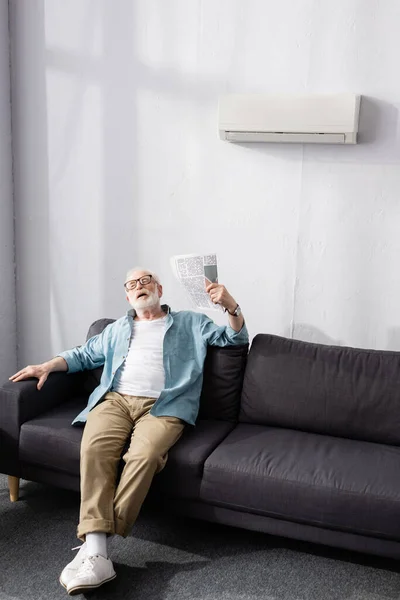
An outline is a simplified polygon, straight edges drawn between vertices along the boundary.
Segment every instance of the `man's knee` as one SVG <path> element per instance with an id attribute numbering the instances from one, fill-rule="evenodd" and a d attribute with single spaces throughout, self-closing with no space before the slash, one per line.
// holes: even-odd
<path id="1" fill-rule="evenodd" d="M 84 453 L 89 453 L 99 451 L 104 444 L 104 440 L 101 439 L 101 435 L 99 431 L 92 430 L 88 430 L 84 431 L 82 438 L 81 445 L 81 455 Z"/>
<path id="2" fill-rule="evenodd" d="M 135 462 L 140 461 L 150 466 L 155 466 L 157 467 L 162 460 L 166 453 L 164 448 L 162 450 L 154 443 L 138 436 L 133 438 L 133 439 L 123 458 L 126 463 L 130 461 Z"/>
<path id="3" fill-rule="evenodd" d="M 105 458 L 120 458 L 124 445 L 127 441 L 125 437 L 118 438 L 117 436 L 107 436 L 105 432 L 93 432 L 92 435 L 83 436 L 81 444 L 80 454 L 82 458 L 88 459 L 92 458 L 96 460 L 100 457 Z"/>

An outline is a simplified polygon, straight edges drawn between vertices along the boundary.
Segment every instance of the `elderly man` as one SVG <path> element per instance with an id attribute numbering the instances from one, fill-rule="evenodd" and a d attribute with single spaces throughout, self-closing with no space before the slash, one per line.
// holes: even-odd
<path id="1" fill-rule="evenodd" d="M 240 307 L 223 285 L 212 283 L 206 288 L 213 303 L 221 305 L 228 314 L 229 326 L 217 326 L 206 315 L 191 311 L 172 312 L 167 305 L 161 305 L 162 286 L 157 276 L 150 271 L 136 268 L 128 272 L 125 284 L 126 297 L 132 309 L 123 317 L 106 327 L 102 333 L 93 337 L 84 345 L 62 353 L 48 362 L 23 369 L 10 378 L 13 382 L 36 376 L 39 380 L 37 386 L 40 390 L 51 371 L 74 372 L 104 366 L 100 384 L 90 396 L 87 406 L 72 423 L 85 423 L 81 447 L 81 505 L 77 536 L 84 542 L 75 558 L 61 571 L 60 582 L 72 595 L 98 587 L 116 576 L 112 563 L 108 556 L 107 538 L 114 534 L 126 537 L 131 530 L 150 487 L 153 476 L 165 466 L 168 451 L 179 439 L 186 424 L 194 425 L 198 413 L 202 382 L 203 367 L 208 344 L 219 346 L 248 343 L 248 335 Z M 121 454 L 130 436 L 130 445 L 123 457 L 125 465 L 117 485 L 117 473 Z"/>

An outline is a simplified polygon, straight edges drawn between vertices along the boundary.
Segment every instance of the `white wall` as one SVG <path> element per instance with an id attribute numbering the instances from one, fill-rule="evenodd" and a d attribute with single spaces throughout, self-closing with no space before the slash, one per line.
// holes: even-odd
<path id="1" fill-rule="evenodd" d="M 12 179 L 11 111 L 10 102 L 10 66 L 8 16 L 8 0 L 0 0 L 0 384 L 16 371 L 17 360 L 16 355 L 16 318 L 15 295 L 14 244 L 13 202 Z"/>
<path id="2" fill-rule="evenodd" d="M 339 0 L 335 2 L 246 0 L 118 0 L 14 0 L 12 17 L 14 70 L 18 295 L 21 363 L 38 361 L 83 341 L 88 326 L 96 317 L 120 317 L 126 308 L 122 285 L 126 269 L 139 263 L 157 271 L 164 281 L 165 299 L 176 309 L 189 306 L 170 271 L 169 256 L 179 253 L 218 252 L 221 279 L 243 307 L 251 334 L 269 332 L 331 343 L 400 349 L 400 332 L 398 259 L 400 248 L 400 137 L 399 126 L 400 84 L 398 73 L 400 6 L 398 0 Z M 353 148 L 291 145 L 229 145 L 217 137 L 217 104 L 219 93 L 230 92 L 356 92 L 365 95 L 361 113 L 361 144 Z"/>

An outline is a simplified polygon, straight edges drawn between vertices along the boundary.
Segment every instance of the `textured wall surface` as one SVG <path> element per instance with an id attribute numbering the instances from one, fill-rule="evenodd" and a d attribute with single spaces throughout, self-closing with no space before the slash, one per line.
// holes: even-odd
<path id="1" fill-rule="evenodd" d="M 169 267 L 170 255 L 193 252 L 218 253 L 221 279 L 243 307 L 251 334 L 269 332 L 324 342 L 379 348 L 400 348 L 399 278 L 400 222 L 400 80 L 398 73 L 400 9 L 398 0 L 279 1 L 243 0 L 122 0 L 115 2 L 96 0 L 25 0 L 12 3 L 13 57 L 15 62 L 14 107 L 18 290 L 21 362 L 34 362 L 81 342 L 91 321 L 102 316 L 119 317 L 126 307 L 122 284 L 126 269 L 140 263 L 158 271 L 164 283 L 165 300 L 178 309 L 189 306 Z M 217 133 L 217 97 L 223 92 L 324 93 L 349 91 L 363 94 L 360 127 L 360 146 L 346 147 L 258 144 L 234 145 L 219 141 Z"/>
<path id="2" fill-rule="evenodd" d="M 0 0 L 0 383 L 16 371 L 17 360 L 16 355 L 16 314 L 14 260 L 14 233 L 13 210 L 12 173 L 11 116 L 10 97 L 10 65 L 8 19 L 8 0 Z"/>

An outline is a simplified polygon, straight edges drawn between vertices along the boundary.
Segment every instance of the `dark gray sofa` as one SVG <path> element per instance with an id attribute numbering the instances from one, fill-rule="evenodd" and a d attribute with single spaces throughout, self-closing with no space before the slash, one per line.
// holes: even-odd
<path id="1" fill-rule="evenodd" d="M 255 337 L 248 357 L 246 346 L 209 349 L 206 361 L 200 413 L 196 428 L 188 427 L 181 439 L 171 451 L 166 468 L 154 479 L 151 492 L 172 510 L 189 516 L 284 536 L 396 558 L 400 558 L 400 353 L 328 346 L 298 341 L 261 333 Z M 99 370 L 72 375 L 57 373 L 50 376 L 41 392 L 36 391 L 36 382 L 5 383 L 0 390 L 0 471 L 10 475 L 75 490 L 79 490 L 79 450 L 82 428 L 69 425 L 73 418 L 84 406 L 99 377 Z M 110 320 L 101 320 L 92 325 L 88 337 L 99 332 Z"/>

